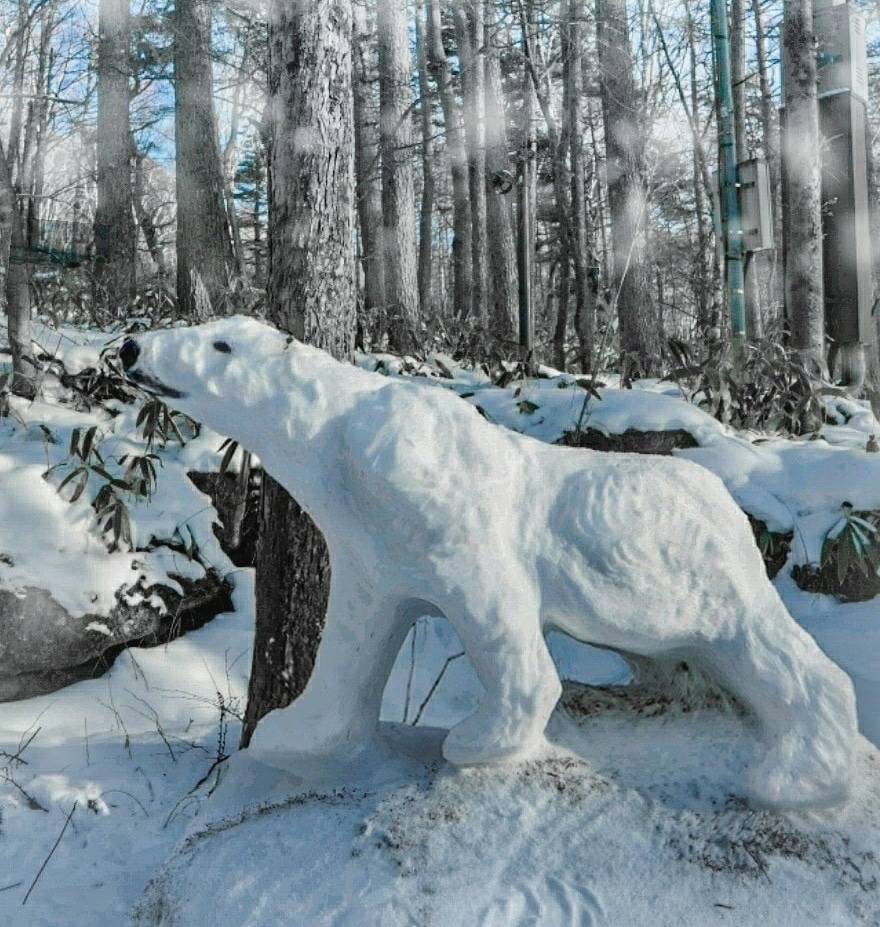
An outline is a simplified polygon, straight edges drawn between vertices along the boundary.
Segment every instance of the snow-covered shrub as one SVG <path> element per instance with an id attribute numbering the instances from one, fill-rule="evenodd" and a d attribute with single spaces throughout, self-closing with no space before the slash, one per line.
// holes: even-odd
<path id="1" fill-rule="evenodd" d="M 686 396 L 721 421 L 737 428 L 799 435 L 816 431 L 823 421 L 822 382 L 801 356 L 788 347 L 781 338 L 772 336 L 746 345 L 742 357 L 735 357 L 731 344 L 719 343 L 713 344 L 704 360 L 695 359 L 691 347 L 680 341 L 671 340 L 668 346 L 673 368 L 667 378 L 677 382 Z"/>
<path id="2" fill-rule="evenodd" d="M 832 594 L 845 601 L 860 601 L 872 598 L 880 593 L 880 538 L 877 533 L 880 522 L 880 512 L 856 512 L 848 501 L 841 506 L 841 517 L 826 534 L 822 547 L 820 563 L 818 568 L 812 565 L 796 566 L 791 573 L 798 585 L 808 591 Z"/>

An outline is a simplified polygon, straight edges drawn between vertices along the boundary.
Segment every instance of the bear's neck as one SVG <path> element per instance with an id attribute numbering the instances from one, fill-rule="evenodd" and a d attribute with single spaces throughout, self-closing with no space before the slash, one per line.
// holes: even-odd
<path id="1" fill-rule="evenodd" d="M 266 470 L 309 514 L 326 536 L 343 517 L 346 500 L 342 485 L 344 461 L 345 431 L 351 422 L 355 407 L 365 395 L 388 385 L 386 379 L 332 359 L 328 355 L 316 353 L 294 358 L 290 371 L 279 377 L 279 391 L 268 407 L 243 425 L 242 444 L 257 454 Z"/>

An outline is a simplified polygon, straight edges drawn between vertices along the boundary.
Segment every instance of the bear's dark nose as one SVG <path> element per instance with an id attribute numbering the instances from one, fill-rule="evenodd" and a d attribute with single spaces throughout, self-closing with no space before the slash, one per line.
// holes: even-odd
<path id="1" fill-rule="evenodd" d="M 134 339 L 128 338 L 124 342 L 120 350 L 119 355 L 123 367 L 126 371 L 132 368 L 137 361 L 140 353 L 140 349 L 137 343 Z"/>

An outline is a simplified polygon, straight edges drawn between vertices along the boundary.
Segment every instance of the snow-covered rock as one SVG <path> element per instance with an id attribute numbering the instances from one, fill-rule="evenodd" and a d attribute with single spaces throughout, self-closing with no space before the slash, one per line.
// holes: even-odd
<path id="1" fill-rule="evenodd" d="M 174 581 L 184 594 L 167 587 L 152 587 L 147 590 L 120 590 L 116 603 L 108 615 L 73 615 L 61 606 L 46 589 L 27 587 L 13 591 L 0 588 L 0 702 L 26 698 L 54 691 L 80 679 L 99 674 L 108 667 L 123 647 L 137 643 L 148 645 L 162 643 L 197 627 L 230 608 L 229 587 L 212 571 L 195 581 L 178 576 Z"/>

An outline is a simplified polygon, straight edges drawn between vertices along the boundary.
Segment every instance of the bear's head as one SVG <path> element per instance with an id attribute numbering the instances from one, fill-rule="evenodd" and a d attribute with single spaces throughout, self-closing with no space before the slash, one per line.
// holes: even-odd
<path id="1" fill-rule="evenodd" d="M 254 319 L 240 316 L 228 318 L 189 328 L 176 328 L 153 332 L 127 339 L 121 347 L 119 356 L 127 377 L 147 391 L 168 400 L 174 407 L 216 428 L 229 416 L 239 420 L 258 412 L 266 402 L 291 385 L 290 368 L 295 365 L 293 356 L 302 346 L 277 330 Z"/>

